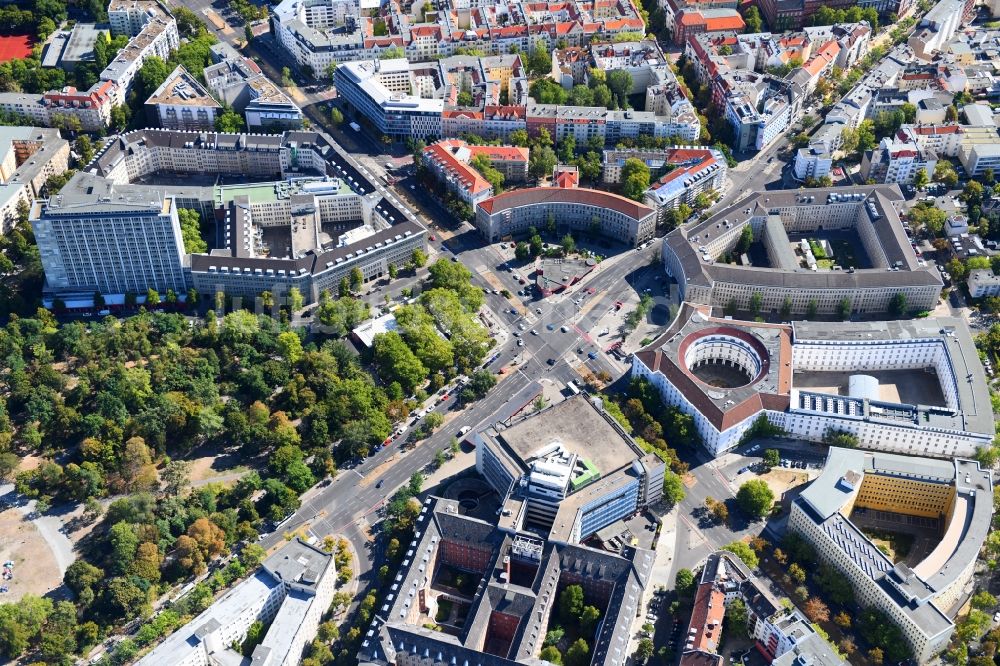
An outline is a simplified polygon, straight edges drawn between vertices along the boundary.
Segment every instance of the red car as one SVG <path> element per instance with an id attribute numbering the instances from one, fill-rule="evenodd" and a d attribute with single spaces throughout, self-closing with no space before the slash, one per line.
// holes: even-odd
<path id="1" fill-rule="evenodd" d="M 432 241 L 436 241 L 436 237 L 433 235 L 429 235 L 429 240 Z"/>

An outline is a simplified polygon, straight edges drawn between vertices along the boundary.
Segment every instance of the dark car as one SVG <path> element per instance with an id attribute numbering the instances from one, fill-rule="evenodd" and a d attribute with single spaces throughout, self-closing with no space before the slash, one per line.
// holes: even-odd
<path id="1" fill-rule="evenodd" d="M 382 487 L 384 483 L 384 480 L 379 480 L 375 486 L 377 489 Z"/>
<path id="2" fill-rule="evenodd" d="M 547 364 L 550 366 L 554 366 L 555 364 L 555 360 L 554 358 L 550 358 L 547 360 Z"/>

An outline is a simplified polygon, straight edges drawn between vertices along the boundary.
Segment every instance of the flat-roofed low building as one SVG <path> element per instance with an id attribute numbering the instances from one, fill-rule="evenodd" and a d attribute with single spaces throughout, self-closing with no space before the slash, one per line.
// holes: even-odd
<path id="1" fill-rule="evenodd" d="M 352 339 L 370 349 L 373 345 L 375 337 L 382 334 L 398 330 L 398 325 L 394 313 L 389 313 L 369 320 L 354 328 L 351 332 Z M 314 330 L 321 325 L 317 322 L 313 324 Z"/>
<path id="2" fill-rule="evenodd" d="M 147 107 L 151 108 L 161 127 L 169 129 L 184 130 L 214 130 L 216 117 L 221 113 L 221 106 L 208 92 L 182 65 L 178 66 L 146 101 Z"/>
<path id="3" fill-rule="evenodd" d="M 300 663 L 304 647 L 315 637 L 321 617 L 328 609 L 336 588 L 337 576 L 333 556 L 297 537 L 263 561 L 259 570 L 227 592 L 203 612 L 168 637 L 138 662 L 136 666 L 202 666 L 206 664 L 245 664 L 246 659 L 231 647 L 244 641 L 251 626 L 257 621 L 268 627 L 262 642 L 254 649 L 250 662 L 254 666 L 294 666 Z"/>
<path id="4" fill-rule="evenodd" d="M 43 67 L 57 67 L 66 71 L 74 71 L 78 65 L 91 63 L 95 62 L 94 49 L 98 39 L 108 40 L 108 26 L 89 23 L 76 23 L 71 30 L 59 31 L 53 35 L 45 49 L 42 63 Z"/>
<path id="5" fill-rule="evenodd" d="M 851 582 L 859 606 L 878 608 L 900 627 L 917 663 L 927 663 L 947 646 L 955 627 L 952 620 L 974 588 L 973 575 L 978 555 L 991 528 L 993 487 L 991 472 L 970 459 L 936 460 L 908 455 L 894 455 L 831 447 L 822 473 L 793 501 L 788 527 L 812 545 L 823 562 L 836 568 Z M 917 562 L 893 561 L 874 544 L 864 530 L 875 528 L 874 515 L 881 516 L 878 526 L 887 530 L 894 521 L 900 530 L 909 533 L 915 529 L 907 518 L 915 515 L 922 526 L 932 525 L 934 548 Z"/>
<path id="6" fill-rule="evenodd" d="M 496 424 L 474 436 L 477 442 L 477 469 L 504 498 L 504 513 L 518 530 L 530 527 L 547 531 L 549 539 L 561 543 L 578 543 L 605 527 L 659 501 L 661 497 L 665 465 L 657 456 L 645 453 L 603 409 L 599 401 L 584 394 L 578 394 L 541 412 L 511 422 L 506 425 Z"/>

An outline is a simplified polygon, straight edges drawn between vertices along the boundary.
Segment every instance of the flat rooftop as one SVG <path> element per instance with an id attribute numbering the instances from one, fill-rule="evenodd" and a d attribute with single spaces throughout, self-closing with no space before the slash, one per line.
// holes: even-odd
<path id="1" fill-rule="evenodd" d="M 77 23 L 74 27 L 63 50 L 60 62 L 94 61 L 94 46 L 98 38 L 109 31 L 109 26 L 87 23 Z"/>
<path id="2" fill-rule="evenodd" d="M 572 397 L 551 407 L 543 412 L 525 419 L 499 432 L 498 436 L 511 450 L 524 463 L 538 456 L 538 451 L 550 444 L 559 443 L 565 451 L 590 461 L 603 476 L 629 465 L 640 456 L 631 444 L 583 394 Z"/>
<path id="3" fill-rule="evenodd" d="M 951 366 L 957 399 L 957 411 L 921 408 L 921 424 L 928 427 L 938 427 L 978 433 L 994 433 L 993 413 L 986 376 L 978 352 L 967 323 L 960 318 L 948 317 L 919 319 L 876 322 L 817 322 L 799 321 L 792 324 L 795 345 L 811 341 L 873 344 L 882 341 L 911 341 L 942 345 Z"/>
<path id="4" fill-rule="evenodd" d="M 858 561 L 863 563 L 874 579 L 893 574 L 897 587 L 919 597 L 932 596 L 948 587 L 970 562 L 976 558 L 990 529 L 993 508 L 992 477 L 990 470 L 982 470 L 977 462 L 963 459 L 943 460 L 831 447 L 823 471 L 801 494 L 799 500 L 809 506 L 809 515 L 848 552 Z M 926 558 L 912 568 L 913 576 L 906 577 L 894 572 L 894 564 L 887 558 L 840 512 L 861 486 L 866 473 L 947 485 L 956 489 L 955 508 L 939 544 Z M 906 507 L 900 507 L 904 514 Z"/>
<path id="5" fill-rule="evenodd" d="M 161 104 L 176 106 L 209 107 L 222 108 L 219 104 L 208 92 L 183 66 L 179 65 L 146 101 L 146 104 L 155 105 Z"/>

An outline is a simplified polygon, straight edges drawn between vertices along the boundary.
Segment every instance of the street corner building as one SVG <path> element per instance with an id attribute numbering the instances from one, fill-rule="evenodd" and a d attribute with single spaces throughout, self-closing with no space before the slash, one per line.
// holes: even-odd
<path id="1" fill-rule="evenodd" d="M 634 247 L 654 238 L 656 227 L 656 212 L 653 208 L 610 192 L 577 187 L 536 187 L 508 191 L 480 202 L 476 208 L 475 227 L 491 243 L 517 235 L 526 234 L 531 227 L 543 228 L 551 217 L 559 227 L 577 231 L 593 231 Z"/>
<path id="2" fill-rule="evenodd" d="M 992 472 L 975 461 L 959 458 L 950 461 L 831 447 L 822 474 L 793 501 L 788 528 L 806 539 L 815 549 L 822 561 L 840 571 L 851 583 L 859 606 L 877 608 L 899 626 L 917 663 L 927 663 L 948 645 L 955 627 L 953 619 L 975 591 L 973 576 L 977 559 L 991 527 L 993 508 Z M 892 529 L 914 535 L 915 545 L 907 555 L 894 562 L 868 538 L 863 529 Z"/>
<path id="3" fill-rule="evenodd" d="M 364 628 L 357 662 L 362 666 L 508 666 L 546 663 L 539 658 L 553 613 L 558 613 L 559 594 L 570 584 L 583 587 L 585 603 L 600 608 L 602 615 L 589 641 L 591 666 L 624 666 L 629 658 L 629 641 L 653 563 L 653 552 L 626 547 L 621 556 L 583 546 L 557 542 L 462 515 L 457 501 L 428 497 L 416 520 L 414 537 L 369 627 Z M 471 578 L 474 584 L 461 590 L 454 587 L 459 576 Z"/>
<path id="4" fill-rule="evenodd" d="M 813 624 L 794 606 L 784 604 L 772 594 L 769 582 L 756 577 L 738 557 L 727 551 L 720 550 L 709 555 L 703 568 L 695 596 L 679 665 L 684 666 L 725 666 L 725 657 L 719 653 L 726 611 L 730 604 L 737 599 L 744 603 L 747 613 L 746 630 L 755 647 L 772 666 L 842 666 L 847 664 L 836 651 L 817 631 Z"/>
<path id="5" fill-rule="evenodd" d="M 579 543 L 615 522 L 632 516 L 661 499 L 666 465 L 657 455 L 644 452 L 613 418 L 603 410 L 600 399 L 579 394 L 535 414 L 515 417 L 493 424 L 473 436 L 476 442 L 477 470 L 503 499 L 499 521 L 501 528 L 514 531 L 527 530 L 548 535 L 549 540 L 558 543 Z"/>
<path id="6" fill-rule="evenodd" d="M 771 324 L 712 317 L 707 310 L 684 303 L 675 320 L 660 337 L 633 356 L 632 374 L 649 380 L 667 403 L 692 416 L 702 444 L 710 455 L 717 456 L 737 447 L 759 419 L 764 419 L 793 437 L 820 442 L 837 433 L 853 434 L 862 448 L 939 458 L 972 457 L 979 447 L 989 445 L 994 435 L 993 416 L 985 374 L 967 323 L 951 317 L 879 322 L 796 322 L 789 324 Z"/>

